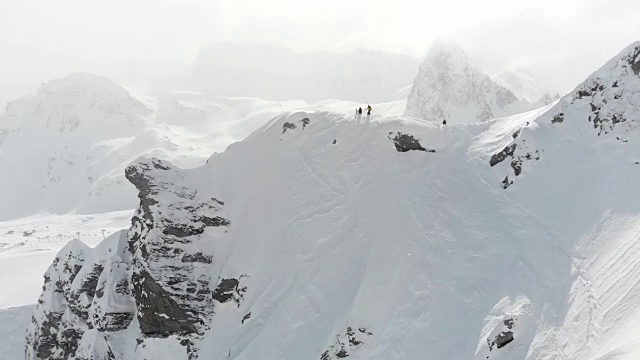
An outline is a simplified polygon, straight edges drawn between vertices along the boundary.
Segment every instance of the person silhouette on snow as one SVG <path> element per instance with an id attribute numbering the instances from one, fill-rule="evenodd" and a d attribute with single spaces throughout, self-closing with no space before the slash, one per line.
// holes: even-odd
<path id="1" fill-rule="evenodd" d="M 362 107 L 359 107 L 358 111 L 357 109 L 357 113 L 361 115 L 363 112 Z"/>
<path id="2" fill-rule="evenodd" d="M 370 115 L 372 110 L 372 108 L 369 104 L 367 107 L 367 115 Z"/>

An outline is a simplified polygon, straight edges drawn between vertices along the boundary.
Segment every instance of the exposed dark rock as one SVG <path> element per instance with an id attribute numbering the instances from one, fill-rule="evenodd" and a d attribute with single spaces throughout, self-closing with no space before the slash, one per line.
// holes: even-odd
<path id="1" fill-rule="evenodd" d="M 91 298 L 95 297 L 98 280 L 104 269 L 104 267 L 100 264 L 95 264 L 92 271 L 86 275 L 80 287 L 80 293 L 84 293 Z"/>
<path id="2" fill-rule="evenodd" d="M 632 69 L 635 74 L 640 76 L 640 46 L 637 46 L 634 50 L 634 52 L 630 57 L 628 61 L 631 66 Z"/>
<path id="3" fill-rule="evenodd" d="M 511 331 L 505 331 L 507 332 L 502 332 L 498 335 L 496 336 L 495 341 L 496 347 L 499 349 L 503 347 L 514 340 L 513 332 Z"/>
<path id="4" fill-rule="evenodd" d="M 59 359 L 68 359 L 74 357 L 76 353 L 78 348 L 79 342 L 83 334 L 83 331 L 73 328 L 73 324 L 66 324 L 65 328 L 62 333 L 64 340 L 59 343 L 59 347 L 61 348 L 64 355 Z"/>
<path id="5" fill-rule="evenodd" d="M 363 327 L 358 328 L 356 332 L 352 326 L 348 326 L 345 332 L 337 335 L 336 336 L 335 344 L 331 345 L 325 352 L 323 352 L 320 358 L 322 360 L 334 360 L 340 358 L 345 358 L 353 354 L 354 351 L 363 344 L 367 336 L 374 335 Z"/>
<path id="6" fill-rule="evenodd" d="M 106 313 L 102 318 L 94 320 L 94 323 L 99 331 L 118 331 L 126 329 L 133 320 L 134 318 L 134 312 L 112 312 L 110 313 Z"/>
<path id="7" fill-rule="evenodd" d="M 204 227 L 200 227 L 196 228 L 196 227 L 185 224 L 166 224 L 162 231 L 164 235 L 169 235 L 178 237 L 182 238 L 202 234 L 204 231 Z"/>
<path id="8" fill-rule="evenodd" d="M 246 314 L 241 321 L 241 325 L 242 324 L 246 323 L 244 322 L 250 319 L 251 317 L 251 312 L 250 312 Z"/>
<path id="9" fill-rule="evenodd" d="M 154 162 L 153 164 L 154 168 L 162 170 L 167 170 L 171 169 L 169 167 L 164 165 L 159 162 Z"/>
<path id="10" fill-rule="evenodd" d="M 348 355 L 345 349 L 341 349 L 336 355 L 337 358 L 344 358 L 348 357 Z"/>
<path id="11" fill-rule="evenodd" d="M 516 149 L 517 145 L 518 144 L 512 144 L 508 146 L 507 146 L 501 151 L 493 155 L 490 160 L 490 166 L 494 166 L 503 161 L 508 157 L 513 155 Z"/>
<path id="12" fill-rule="evenodd" d="M 346 333 L 348 337 L 349 343 L 350 345 L 355 346 L 362 344 L 362 341 L 358 340 L 354 335 L 355 335 L 355 333 L 351 327 L 348 327 Z"/>
<path id="13" fill-rule="evenodd" d="M 509 186 L 513 184 L 513 181 L 508 178 L 508 176 L 507 176 L 503 179 L 502 183 L 503 185 L 503 189 L 507 189 Z"/>
<path id="14" fill-rule="evenodd" d="M 237 279 L 223 279 L 222 280 L 215 290 L 213 294 L 214 299 L 221 303 L 225 303 L 233 299 L 233 292 L 237 287 L 239 283 Z"/>
<path id="15" fill-rule="evenodd" d="M 512 318 L 510 318 L 503 321 L 503 322 L 508 329 L 512 329 L 514 325 L 514 319 Z"/>
<path id="16" fill-rule="evenodd" d="M 59 347 L 59 344 L 57 338 L 57 333 L 62 319 L 63 313 L 48 312 L 44 321 L 40 327 L 40 332 L 38 337 L 34 339 L 27 337 L 27 347 L 33 348 L 38 359 L 49 359 Z"/>
<path id="17" fill-rule="evenodd" d="M 232 279 L 222 279 L 220 283 L 216 288 L 213 294 L 213 299 L 221 303 L 225 303 L 233 300 L 239 305 L 241 300 L 244 298 L 244 294 L 248 288 L 239 286 L 239 279 L 230 278 Z M 242 278 L 243 276 L 239 277 Z"/>
<path id="18" fill-rule="evenodd" d="M 212 256 L 206 255 L 200 252 L 193 254 L 184 254 L 181 261 L 184 262 L 196 262 L 205 264 L 209 264 L 212 263 Z"/>
<path id="19" fill-rule="evenodd" d="M 394 143 L 397 151 L 401 152 L 405 152 L 414 150 L 435 153 L 435 150 L 427 150 L 420 144 L 419 140 L 415 138 L 411 135 L 398 132 L 392 140 Z"/>
<path id="20" fill-rule="evenodd" d="M 301 120 L 300 121 L 303 125 L 303 129 L 306 128 L 307 124 L 308 126 L 310 122 L 310 119 L 308 118 L 304 118 Z"/>
<path id="21" fill-rule="evenodd" d="M 516 176 L 520 175 L 520 174 L 522 170 L 522 162 L 519 158 L 518 160 L 514 160 L 511 162 L 511 166 Z"/>
<path id="22" fill-rule="evenodd" d="M 201 216 L 198 220 L 207 226 L 217 227 L 224 226 L 228 226 L 230 225 L 230 221 L 221 217 L 218 216 L 214 217 Z"/>
<path id="23" fill-rule="evenodd" d="M 590 92 L 587 90 L 582 89 L 578 91 L 577 96 L 579 98 L 588 97 L 586 96 L 591 96 L 591 92 Z"/>
<path id="24" fill-rule="evenodd" d="M 146 271 L 142 271 L 140 275 L 134 274 L 134 290 L 135 298 L 138 309 L 138 320 L 140 324 L 140 329 L 143 334 L 150 336 L 167 337 L 173 335 L 183 335 L 197 332 L 196 325 L 199 320 L 191 313 L 182 308 L 167 291 L 162 288 Z"/>
<path id="25" fill-rule="evenodd" d="M 337 141 L 335 138 L 332 143 L 332 144 L 336 144 L 337 142 Z"/>
<path id="26" fill-rule="evenodd" d="M 564 120 L 564 113 L 560 113 L 556 115 L 555 115 L 551 121 L 552 124 L 557 123 L 562 123 Z"/>
<path id="27" fill-rule="evenodd" d="M 521 131 L 522 130 L 518 130 L 512 134 L 512 138 L 515 139 L 518 137 Z"/>
<path id="28" fill-rule="evenodd" d="M 283 134 L 286 133 L 287 130 L 291 130 L 296 128 L 296 125 L 292 123 L 288 122 L 285 122 L 283 125 Z"/>

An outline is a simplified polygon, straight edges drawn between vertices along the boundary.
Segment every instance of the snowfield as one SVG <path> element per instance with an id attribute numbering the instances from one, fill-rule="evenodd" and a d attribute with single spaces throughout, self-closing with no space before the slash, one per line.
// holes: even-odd
<path id="1" fill-rule="evenodd" d="M 640 44 L 631 44 L 567 95 L 545 107 L 522 114 L 481 122 L 442 126 L 438 122 L 388 115 L 353 115 L 354 104 L 331 102 L 314 109 L 287 109 L 243 139 L 193 166 L 182 166 L 179 147 L 162 160 L 152 153 L 135 159 L 122 175 L 139 203 L 127 230 L 118 231 L 127 213 L 112 213 L 111 218 L 95 218 L 93 228 L 111 228 L 115 232 L 102 242 L 72 240 L 65 244 L 49 267 L 26 339 L 26 359 L 318 359 L 420 359 L 629 360 L 640 357 L 640 307 L 640 212 L 637 179 L 640 174 Z M 184 93 L 171 96 L 186 108 L 184 130 L 200 125 L 206 134 L 208 114 L 224 111 L 225 107 L 198 94 Z M 32 221 L 15 220 L 7 252 L 27 249 L 13 246 Z M 160 101 L 149 122 L 167 119 L 164 124 L 173 130 L 172 116 L 161 117 L 164 105 L 170 114 L 179 107 Z M 25 309 L 0 312 L 0 319 L 19 319 Z M 83 201 L 69 203 L 72 211 L 83 209 Z M 386 104 L 389 112 L 402 108 L 396 104 Z"/>

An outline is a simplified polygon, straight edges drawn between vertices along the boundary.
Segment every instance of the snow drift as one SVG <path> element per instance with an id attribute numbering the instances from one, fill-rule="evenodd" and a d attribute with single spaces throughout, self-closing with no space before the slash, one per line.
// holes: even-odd
<path id="1" fill-rule="evenodd" d="M 476 124 L 440 127 L 428 121 L 396 117 L 351 118 L 328 112 L 290 112 L 277 117 L 243 141 L 214 156 L 204 166 L 186 171 L 160 159 L 141 158 L 127 168 L 126 177 L 138 189 L 139 205 L 128 232 L 117 233 L 93 250 L 74 241 L 61 251 L 47 273 L 44 286 L 27 339 L 27 359 L 335 359 L 348 357 L 354 359 L 636 359 L 640 349 L 640 335 L 636 328 L 640 295 L 639 277 L 640 197 L 636 182 L 640 169 L 640 41 L 623 51 L 556 104 L 521 115 Z"/>

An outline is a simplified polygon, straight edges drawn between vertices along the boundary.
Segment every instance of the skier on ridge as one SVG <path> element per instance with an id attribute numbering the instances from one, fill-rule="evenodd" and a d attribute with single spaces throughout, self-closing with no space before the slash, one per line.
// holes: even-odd
<path id="1" fill-rule="evenodd" d="M 371 114 L 372 108 L 369 104 L 367 107 L 367 115 L 369 116 Z"/>

